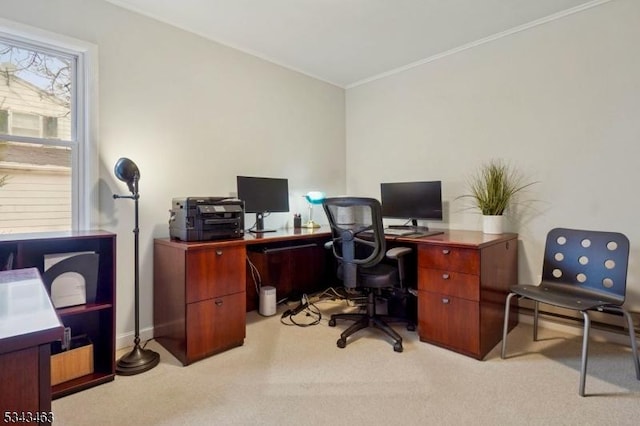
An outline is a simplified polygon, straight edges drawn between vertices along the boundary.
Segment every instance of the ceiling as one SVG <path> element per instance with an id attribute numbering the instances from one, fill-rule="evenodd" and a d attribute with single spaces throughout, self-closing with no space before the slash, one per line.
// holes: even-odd
<path id="1" fill-rule="evenodd" d="M 108 0 L 110 2 L 286 67 L 339 86 L 348 88 L 393 72 L 481 42 L 599 4 L 610 0 Z"/>

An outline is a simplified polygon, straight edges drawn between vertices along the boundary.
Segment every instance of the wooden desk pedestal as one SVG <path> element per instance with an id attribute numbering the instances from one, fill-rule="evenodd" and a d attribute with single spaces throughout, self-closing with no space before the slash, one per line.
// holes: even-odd
<path id="1" fill-rule="evenodd" d="M 517 282 L 517 234 L 490 235 L 471 231 L 449 231 L 444 234 L 422 240 L 418 245 L 418 329 L 421 340 L 482 360 L 496 344 L 501 341 L 505 302 L 509 287 Z M 517 325 L 517 315 L 511 315 L 509 330 Z"/>
<path id="2" fill-rule="evenodd" d="M 312 268 L 308 265 L 324 265 L 324 250 L 318 248 L 318 241 L 326 240 L 330 234 L 325 231 L 281 231 L 257 236 L 248 235 L 241 239 L 195 242 L 183 242 L 166 238 L 154 240 L 154 333 L 156 340 L 160 343 L 185 365 L 231 348 L 243 345 L 245 336 L 246 311 L 256 309 L 258 300 L 253 281 L 247 278 L 247 246 L 251 247 L 251 256 L 263 278 L 262 285 L 277 286 L 278 297 L 283 297 L 294 290 L 308 291 L 315 281 L 309 278 L 308 273 L 318 272 L 323 266 Z"/>
<path id="3" fill-rule="evenodd" d="M 242 242 L 231 242 L 219 245 L 174 242 L 167 240 L 156 240 L 154 247 L 154 328 L 155 338 L 185 365 L 208 356 L 243 344 L 245 336 L 245 248 Z"/>

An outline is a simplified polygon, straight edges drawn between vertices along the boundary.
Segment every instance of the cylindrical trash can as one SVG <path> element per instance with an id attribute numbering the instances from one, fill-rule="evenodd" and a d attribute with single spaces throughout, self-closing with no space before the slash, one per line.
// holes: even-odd
<path id="1" fill-rule="evenodd" d="M 271 316 L 276 314 L 276 288 L 272 286 L 262 286 L 260 290 L 259 313 L 264 316 Z"/>

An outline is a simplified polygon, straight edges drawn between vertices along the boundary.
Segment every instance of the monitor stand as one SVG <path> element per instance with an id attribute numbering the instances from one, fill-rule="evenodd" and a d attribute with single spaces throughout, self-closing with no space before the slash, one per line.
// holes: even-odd
<path id="1" fill-rule="evenodd" d="M 249 232 L 258 234 L 262 233 L 273 232 L 277 231 L 274 229 L 264 229 L 264 213 L 262 212 L 260 213 L 256 213 L 256 224 L 254 229 L 249 229 Z"/>
<path id="2" fill-rule="evenodd" d="M 402 229 L 411 230 L 417 232 L 417 233 L 422 232 L 428 232 L 429 230 L 428 226 L 418 226 L 417 221 L 416 219 L 411 219 L 411 225 L 389 225 L 388 228 L 397 229 Z"/>

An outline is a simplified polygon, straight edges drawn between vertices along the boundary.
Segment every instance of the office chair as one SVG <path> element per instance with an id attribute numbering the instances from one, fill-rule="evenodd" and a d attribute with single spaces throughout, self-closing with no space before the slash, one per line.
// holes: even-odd
<path id="1" fill-rule="evenodd" d="M 512 286 L 506 300 L 501 357 L 505 359 L 507 330 L 510 302 L 513 296 L 534 300 L 533 340 L 537 341 L 538 315 L 538 304 L 543 303 L 580 312 L 584 319 L 579 395 L 585 396 L 585 386 L 590 322 L 589 311 L 597 311 L 626 317 L 629 333 L 636 376 L 640 381 L 640 367 L 633 323 L 630 315 L 622 306 L 625 300 L 627 267 L 629 252 L 629 242 L 626 236 L 618 233 L 555 228 L 547 234 L 543 265 L 542 280 L 539 285 L 520 285 Z"/>
<path id="2" fill-rule="evenodd" d="M 387 322 L 406 321 L 406 319 L 376 314 L 376 296 L 384 289 L 392 289 L 401 285 L 404 278 L 404 256 L 412 251 L 408 247 L 396 247 L 387 252 L 384 236 L 380 202 L 371 198 L 347 197 L 326 198 L 323 203 L 323 208 L 328 218 L 331 227 L 333 252 L 339 263 L 337 274 L 347 289 L 361 289 L 367 296 L 366 313 L 344 313 L 331 315 L 329 326 L 336 326 L 336 320 L 350 320 L 355 322 L 342 333 L 337 342 L 338 348 L 344 348 L 347 343 L 347 338 L 359 330 L 368 327 L 374 327 L 381 330 L 392 339 L 394 352 L 403 352 L 402 337 L 389 326 Z M 397 260 L 397 266 L 381 262 L 386 257 Z M 412 329 L 411 322 L 407 328 Z"/>

